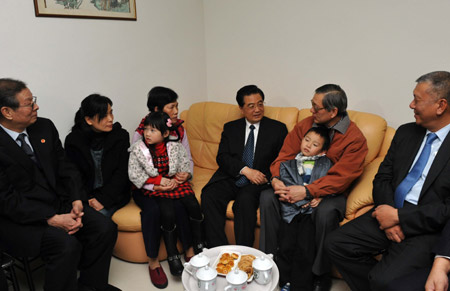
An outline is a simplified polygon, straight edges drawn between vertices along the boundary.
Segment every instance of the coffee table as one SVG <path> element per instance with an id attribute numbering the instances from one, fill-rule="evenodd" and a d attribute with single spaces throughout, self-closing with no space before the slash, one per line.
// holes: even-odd
<path id="1" fill-rule="evenodd" d="M 239 252 L 242 254 L 250 254 L 259 257 L 264 256 L 272 261 L 273 265 L 272 274 L 272 279 L 270 283 L 266 285 L 260 285 L 253 280 L 252 282 L 248 284 L 247 290 L 250 291 L 254 290 L 263 291 L 272 291 L 277 290 L 278 286 L 279 276 L 279 271 L 275 263 L 270 256 L 254 248 L 244 246 L 234 245 L 225 245 L 208 249 L 204 248 L 203 254 L 210 258 L 210 266 L 214 263 L 217 257 L 222 251 L 231 252 Z M 197 280 L 184 270 L 182 274 L 182 282 L 183 286 L 186 291 L 198 291 Z M 222 291 L 227 286 L 227 282 L 225 277 L 218 275 L 217 280 L 216 291 Z"/>

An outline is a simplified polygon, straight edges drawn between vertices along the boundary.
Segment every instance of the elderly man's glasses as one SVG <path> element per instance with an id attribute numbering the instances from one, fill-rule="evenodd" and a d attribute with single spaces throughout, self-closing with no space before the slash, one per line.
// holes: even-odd
<path id="1" fill-rule="evenodd" d="M 32 102 L 30 104 L 24 105 L 20 105 L 17 107 L 30 107 L 31 109 L 35 109 L 34 108 L 37 103 L 37 97 L 35 96 L 32 97 Z"/>
<path id="2" fill-rule="evenodd" d="M 311 101 L 311 105 L 314 112 L 317 112 L 326 108 L 323 107 L 320 107 L 313 103 L 313 101 Z"/>

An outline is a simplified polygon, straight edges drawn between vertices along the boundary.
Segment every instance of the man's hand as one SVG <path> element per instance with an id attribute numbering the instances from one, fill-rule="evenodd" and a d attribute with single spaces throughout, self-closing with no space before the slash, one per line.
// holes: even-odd
<path id="1" fill-rule="evenodd" d="M 389 240 L 399 243 L 403 241 L 405 238 L 404 234 L 400 226 L 401 225 L 397 225 L 390 227 L 391 228 L 384 229 L 386 235 Z"/>
<path id="2" fill-rule="evenodd" d="M 283 202 L 288 202 L 286 195 L 289 191 L 289 190 L 282 181 L 277 178 L 273 178 L 271 182 L 272 188 L 274 189 L 274 193 L 277 195 L 279 195 L 279 200 Z"/>
<path id="3" fill-rule="evenodd" d="M 448 280 L 448 274 L 450 271 L 450 260 L 446 258 L 441 257 L 437 257 L 434 261 L 433 266 L 431 270 L 425 285 L 425 291 L 444 291 L 448 290 L 449 283 Z"/>
<path id="4" fill-rule="evenodd" d="M 288 192 L 286 196 L 288 202 L 293 203 L 298 202 L 296 201 L 304 200 L 306 197 L 306 188 L 303 186 L 298 185 L 294 185 L 292 186 L 288 186 Z"/>
<path id="5" fill-rule="evenodd" d="M 242 169 L 241 174 L 245 176 L 252 184 L 261 185 L 268 182 L 268 181 L 265 175 L 261 172 L 257 170 L 249 168 L 247 166 Z"/>
<path id="6" fill-rule="evenodd" d="M 89 202 L 89 206 L 93 208 L 97 211 L 99 211 L 103 209 L 104 207 L 96 198 L 92 198 L 87 202 Z"/>
<path id="7" fill-rule="evenodd" d="M 83 209 L 83 205 L 81 200 L 76 200 L 72 202 L 72 207 L 71 214 L 72 212 L 75 216 L 75 218 L 81 218 L 84 214 Z"/>
<path id="8" fill-rule="evenodd" d="M 178 184 L 181 184 L 185 182 L 190 178 L 190 174 L 187 172 L 178 172 L 177 174 L 176 172 L 175 179 Z"/>
<path id="9" fill-rule="evenodd" d="M 391 206 L 387 205 L 383 204 L 385 205 L 380 205 L 376 208 L 372 214 L 372 217 L 376 218 L 378 222 L 380 225 L 380 229 L 383 230 L 399 224 L 398 210 L 395 208 Z"/>
<path id="10" fill-rule="evenodd" d="M 62 229 L 68 233 L 70 235 L 74 234 L 75 233 L 83 226 L 81 221 L 81 217 L 76 217 L 72 209 L 71 213 L 55 215 L 47 220 L 48 225 L 58 228 Z"/>

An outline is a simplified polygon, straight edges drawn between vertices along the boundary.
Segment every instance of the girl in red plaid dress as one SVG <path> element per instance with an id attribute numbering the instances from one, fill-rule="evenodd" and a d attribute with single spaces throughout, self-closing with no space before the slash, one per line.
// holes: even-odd
<path id="1" fill-rule="evenodd" d="M 173 201 L 177 199 L 183 204 L 189 214 L 191 230 L 194 244 L 194 249 L 196 253 L 200 252 L 203 246 L 201 235 L 201 224 L 203 217 L 200 206 L 190 185 L 187 180 L 192 176 L 189 159 L 185 149 L 182 144 L 176 141 L 169 140 L 169 133 L 175 129 L 171 119 L 166 113 L 158 111 L 149 114 L 144 121 L 143 138 L 132 145 L 130 151 L 129 167 L 128 171 L 131 182 L 140 189 L 144 196 L 155 198 L 161 211 L 161 225 L 168 256 L 169 265 L 172 274 L 180 275 L 183 269 L 176 245 L 177 240 L 176 227 L 176 213 L 173 206 Z M 156 186 L 153 190 L 145 190 L 144 184 L 152 184 Z M 181 172 L 185 175 L 176 175 Z"/>

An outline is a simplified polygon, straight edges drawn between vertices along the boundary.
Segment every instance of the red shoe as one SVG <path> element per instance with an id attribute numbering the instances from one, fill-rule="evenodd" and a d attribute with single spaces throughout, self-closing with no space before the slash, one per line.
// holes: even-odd
<path id="1" fill-rule="evenodd" d="M 153 270 L 150 269 L 150 266 L 149 268 L 149 272 L 151 280 L 151 281 L 156 288 L 162 289 L 166 288 L 168 284 L 168 280 L 164 271 L 161 266 Z"/>
<path id="2" fill-rule="evenodd" d="M 188 257 L 190 256 L 186 256 L 186 253 L 184 256 L 185 262 L 189 262 L 192 258 L 193 256 Z"/>

